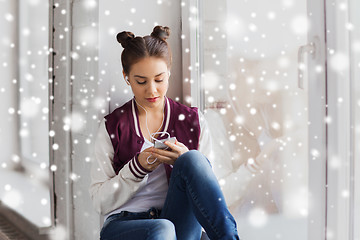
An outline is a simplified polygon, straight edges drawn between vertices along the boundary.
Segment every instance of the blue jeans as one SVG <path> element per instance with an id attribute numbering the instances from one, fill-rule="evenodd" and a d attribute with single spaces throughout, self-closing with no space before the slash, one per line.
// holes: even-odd
<path id="1" fill-rule="evenodd" d="M 125 212 L 127 211 L 112 215 L 106 219 L 100 235 L 102 240 L 126 239 L 169 240 L 175 239 L 184 240 L 199 240 L 201 236 L 201 227 L 203 227 L 210 239 L 222 240 L 229 239 L 240 239 L 237 233 L 236 222 L 228 209 L 216 178 L 206 157 L 196 150 L 191 150 L 178 158 L 175 163 L 171 175 L 169 184 L 169 188 L 163 209 L 159 210 L 153 208 L 146 212 L 137 213 Z"/>

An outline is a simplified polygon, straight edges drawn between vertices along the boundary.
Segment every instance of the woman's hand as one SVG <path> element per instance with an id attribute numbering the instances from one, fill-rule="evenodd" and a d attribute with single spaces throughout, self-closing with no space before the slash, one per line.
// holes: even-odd
<path id="1" fill-rule="evenodd" d="M 149 164 L 149 162 L 152 163 L 155 159 L 154 155 L 152 153 L 152 148 L 147 148 L 139 154 L 138 159 L 138 160 L 142 167 L 149 171 L 152 171 L 156 169 L 161 163 L 160 161 L 156 160 L 153 164 Z M 149 160 L 148 158 L 149 156 Z"/>
<path id="2" fill-rule="evenodd" d="M 183 143 L 179 142 L 176 139 L 175 143 L 171 143 L 167 141 L 163 143 L 168 146 L 171 149 L 166 150 L 162 149 L 151 148 L 152 156 L 156 158 L 161 163 L 165 163 L 171 165 L 173 165 L 177 159 L 179 157 L 183 154 L 189 151 L 189 150 Z"/>

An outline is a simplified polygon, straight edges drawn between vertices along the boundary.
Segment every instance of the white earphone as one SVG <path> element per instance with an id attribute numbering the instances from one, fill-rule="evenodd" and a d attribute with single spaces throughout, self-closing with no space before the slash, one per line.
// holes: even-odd
<path id="1" fill-rule="evenodd" d="M 148 122 L 147 110 L 141 105 L 136 101 L 135 97 L 134 96 L 134 100 L 138 106 L 140 106 L 145 112 L 145 118 L 146 128 L 151 139 L 155 141 L 153 142 L 158 142 L 162 143 L 161 141 L 155 138 L 155 136 L 158 134 L 162 134 L 162 135 L 166 134 L 170 139 L 170 134 L 167 132 L 162 132 L 164 131 L 159 132 L 160 129 L 162 128 L 164 120 L 164 112 L 163 110 L 162 122 L 159 128 L 156 132 L 151 134 L 149 129 L 148 126 L 147 122 Z M 146 160 L 149 165 L 154 164 L 157 160 L 157 158 L 155 158 L 151 163 L 149 160 L 152 155 L 150 154 L 147 158 Z M 164 148 L 167 149 L 168 147 Z"/>
<path id="2" fill-rule="evenodd" d="M 130 84 L 130 83 L 128 79 L 128 76 L 125 76 L 125 81 L 126 81 L 129 86 Z"/>
<path id="3" fill-rule="evenodd" d="M 169 70 L 168 72 L 169 78 L 171 74 L 171 73 Z"/>

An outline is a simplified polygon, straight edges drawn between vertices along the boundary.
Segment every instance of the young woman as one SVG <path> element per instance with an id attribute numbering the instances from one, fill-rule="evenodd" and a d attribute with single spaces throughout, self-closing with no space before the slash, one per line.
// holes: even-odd
<path id="1" fill-rule="evenodd" d="M 105 222 L 101 231 L 101 239 L 162 239 L 166 240 L 177 239 L 185 240 L 200 239 L 202 227 L 211 239 L 239 239 L 234 218 L 230 213 L 206 155 L 210 152 L 211 142 L 206 123 L 197 108 L 191 108 L 176 102 L 166 97 L 169 82 L 171 63 L 171 52 L 167 42 L 170 32 L 168 27 L 156 26 L 150 36 L 136 37 L 131 32 L 122 32 L 117 35 L 117 39 L 124 49 L 121 55 L 124 79 L 131 88 L 135 97 L 105 117 L 100 125 L 95 146 L 95 160 L 92 170 L 90 191 L 96 210 L 105 216 Z M 175 141 L 165 141 L 165 149 L 156 148 L 153 143 L 171 137 L 176 137 Z"/>

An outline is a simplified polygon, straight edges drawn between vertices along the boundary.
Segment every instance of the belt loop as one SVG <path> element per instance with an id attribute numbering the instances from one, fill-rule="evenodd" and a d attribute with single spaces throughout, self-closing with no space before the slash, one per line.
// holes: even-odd
<path id="1" fill-rule="evenodd" d="M 120 215 L 122 216 L 120 217 L 126 217 L 128 215 L 128 211 L 121 211 Z"/>

